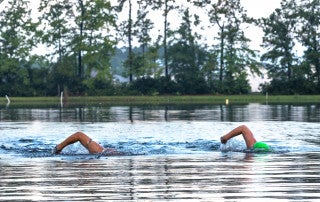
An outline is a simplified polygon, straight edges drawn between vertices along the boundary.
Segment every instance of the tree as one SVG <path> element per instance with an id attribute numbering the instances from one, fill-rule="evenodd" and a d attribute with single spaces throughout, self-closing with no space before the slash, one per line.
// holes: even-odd
<path id="1" fill-rule="evenodd" d="M 281 8 L 277 9 L 267 18 L 262 18 L 262 26 L 265 33 L 263 40 L 263 46 L 269 50 L 262 56 L 262 60 L 270 62 L 266 64 L 268 69 L 268 73 L 272 79 L 269 84 L 264 85 L 264 89 L 268 89 L 270 93 L 293 94 L 295 93 L 304 94 L 314 93 L 316 88 L 317 78 L 317 71 L 315 65 L 319 55 L 314 58 L 311 55 L 317 52 L 317 47 L 319 47 L 319 39 L 314 38 L 317 28 L 320 24 L 315 23 L 313 15 L 317 16 L 315 10 L 309 10 L 309 4 L 302 4 L 298 5 L 296 0 L 283 0 L 281 3 Z M 304 56 L 305 60 L 301 57 L 298 56 L 295 50 L 296 49 L 305 45 L 306 50 Z M 312 62 L 306 58 L 313 58 Z"/>
<path id="2" fill-rule="evenodd" d="M 128 20 L 121 23 L 120 30 L 123 30 L 123 35 L 126 36 L 127 36 L 128 44 L 128 54 L 126 62 L 125 61 L 124 66 L 128 69 L 129 73 L 129 81 L 132 82 L 133 80 L 133 66 L 132 68 L 134 57 L 132 49 L 132 44 L 133 28 L 132 9 L 132 4 L 131 0 L 118 0 L 119 5 L 117 7 L 117 11 L 120 12 L 123 10 L 124 6 L 125 3 L 128 2 L 129 9 L 128 12 Z"/>
<path id="3" fill-rule="evenodd" d="M 30 83 L 27 77 L 27 70 L 25 66 L 26 62 L 30 55 L 30 52 L 35 45 L 35 41 L 34 34 L 37 24 L 33 22 L 30 15 L 31 11 L 29 8 L 29 1 L 23 0 L 12 0 L 8 1 L 8 5 L 4 7 L 0 14 L 0 85 L 0 94 L 21 95 L 25 95 Z"/>
<path id="4" fill-rule="evenodd" d="M 78 65 L 79 69 L 83 69 L 84 79 L 84 83 L 87 83 L 86 80 L 91 80 L 95 78 L 99 80 L 103 83 L 108 83 L 112 80 L 110 63 L 111 57 L 114 53 L 114 47 L 116 42 L 111 39 L 108 32 L 115 27 L 115 17 L 112 12 L 112 8 L 110 3 L 103 0 L 97 0 L 93 1 L 87 1 L 81 4 L 81 14 L 76 19 L 77 24 L 80 29 L 80 33 L 74 42 L 76 48 L 75 48 L 78 53 Z M 83 67 L 79 65 L 80 61 L 79 58 L 82 58 L 83 62 Z M 91 91 L 90 86 L 87 90 Z M 79 70 L 79 76 L 81 73 Z"/>
<path id="5" fill-rule="evenodd" d="M 168 59 L 168 63 L 174 77 L 178 84 L 180 93 L 186 94 L 190 94 L 207 93 L 208 88 L 207 87 L 203 76 L 200 70 L 203 66 L 205 62 L 205 51 L 197 44 L 196 40 L 197 34 L 192 32 L 192 22 L 190 13 L 188 8 L 183 13 L 182 22 L 179 28 L 175 33 L 176 38 L 173 38 L 172 44 L 168 50 L 169 55 Z M 198 24 L 197 15 L 194 24 Z"/>
<path id="6" fill-rule="evenodd" d="M 160 43 L 160 37 L 158 37 L 158 40 L 151 45 L 149 45 L 146 53 L 144 56 L 144 60 L 145 72 L 144 74 L 148 76 L 152 76 L 154 78 L 158 78 L 162 75 L 163 71 L 163 69 L 159 63 L 158 61 L 160 56 L 159 54 L 161 46 Z"/>
<path id="7" fill-rule="evenodd" d="M 241 82 L 247 82 L 244 72 L 247 67 L 254 73 L 260 74 L 259 68 L 259 63 L 257 59 L 256 51 L 250 49 L 248 45 L 249 40 L 245 35 L 243 29 L 246 25 L 251 23 L 254 21 L 246 16 L 246 12 L 242 6 L 240 0 L 225 1 L 219 0 L 213 2 L 209 0 L 189 0 L 190 2 L 204 10 L 208 13 L 210 25 L 210 28 L 217 31 L 212 33 L 212 41 L 213 47 L 210 58 L 215 57 L 217 58 L 217 62 L 209 61 L 214 67 L 210 68 L 206 65 L 206 69 L 210 70 L 218 70 L 217 73 L 218 81 L 213 83 L 218 86 L 216 88 L 219 93 L 229 93 L 233 92 L 227 84 L 236 81 L 241 85 Z M 210 77 L 212 77 L 211 73 Z"/>
<path id="8" fill-rule="evenodd" d="M 123 11 L 128 12 L 129 15 L 127 20 L 121 22 L 119 32 L 125 41 L 129 43 L 126 51 L 127 57 L 123 64 L 127 71 L 124 75 L 129 76 L 129 82 L 133 82 L 133 77 L 139 78 L 140 77 L 149 76 L 152 74 L 158 75 L 159 70 L 159 66 L 157 63 L 159 46 L 158 45 L 158 40 L 152 43 L 151 45 L 152 39 L 150 35 L 150 31 L 154 28 L 154 23 L 148 17 L 151 8 L 156 8 L 155 3 L 160 3 L 152 0 L 141 1 L 137 1 L 137 4 L 134 4 L 127 0 L 122 0 L 117 7 L 119 11 Z M 137 48 L 133 48 L 132 44 L 134 40 L 141 44 L 136 47 Z M 137 5 L 136 13 L 132 12 L 132 7 Z M 126 2 L 129 10 L 124 10 L 125 6 Z M 132 16 L 136 16 L 135 20 Z"/>
<path id="9" fill-rule="evenodd" d="M 242 28 L 246 23 L 252 23 L 248 18 L 244 9 L 241 5 L 240 0 L 227 1 L 219 0 L 215 4 L 211 4 L 212 6 L 211 10 L 209 11 L 210 21 L 212 23 L 218 28 L 218 38 L 219 42 L 214 50 L 218 52 L 219 64 L 219 81 L 221 85 L 228 88 L 229 86 L 223 84 L 224 80 L 227 82 L 234 80 L 236 81 L 240 79 L 241 82 L 245 82 L 246 80 L 242 81 L 241 78 L 245 79 L 242 72 L 244 71 L 247 66 L 251 71 L 259 74 L 258 63 L 256 60 L 256 53 L 248 47 L 248 42 L 250 41 L 245 35 Z"/>
<path id="10" fill-rule="evenodd" d="M 261 59 L 264 61 L 271 61 L 271 63 L 267 64 L 270 74 L 272 78 L 277 79 L 288 81 L 292 78 L 293 73 L 292 73 L 294 62 L 296 61 L 296 57 L 293 52 L 293 49 L 295 45 L 295 39 L 293 30 L 294 30 L 296 26 L 295 15 L 293 11 L 296 5 L 295 5 L 294 1 L 287 2 L 284 0 L 281 5 L 281 9 L 277 9 L 267 18 L 261 18 L 261 26 L 264 32 L 263 42 L 262 46 L 268 50 L 267 52 L 262 55 Z"/>
<path id="11" fill-rule="evenodd" d="M 70 8 L 57 0 L 54 1 L 42 0 L 39 6 L 39 11 L 43 14 L 39 18 L 41 25 L 39 32 L 39 36 L 42 42 L 47 46 L 53 49 L 53 53 L 49 54 L 51 57 L 55 58 L 60 62 L 64 56 L 69 54 L 71 51 L 69 44 L 70 25 L 69 16 L 68 12 L 67 12 Z"/>
<path id="12" fill-rule="evenodd" d="M 303 0 L 297 8 L 299 24 L 301 25 L 297 31 L 297 38 L 302 44 L 305 48 L 304 55 L 304 66 L 308 69 L 310 74 L 308 76 L 312 78 L 311 81 L 316 83 L 318 89 L 317 90 L 318 94 L 320 91 L 320 1 L 316 0 L 309 1 Z"/>
<path id="13" fill-rule="evenodd" d="M 110 78 L 110 65 L 109 63 L 111 55 L 113 52 L 114 41 L 110 39 L 109 32 L 115 25 L 115 20 L 110 2 L 99 0 L 90 1 L 88 0 L 74 0 L 70 1 L 62 0 L 57 0 L 53 1 L 43 0 L 40 5 L 39 9 L 43 14 L 40 19 L 45 27 L 44 31 L 42 33 L 43 42 L 49 46 L 53 46 L 55 50 L 54 56 L 57 57 L 56 53 L 58 53 L 58 58 L 57 65 L 64 66 L 65 58 L 69 59 L 73 57 L 78 62 L 74 63 L 73 70 L 76 74 L 73 79 L 77 84 L 77 89 L 73 89 L 80 93 L 84 93 L 84 86 L 83 86 L 85 79 L 90 78 L 92 71 L 105 74 L 105 79 Z"/>
<path id="14" fill-rule="evenodd" d="M 148 20 L 147 16 L 149 13 L 148 9 L 147 11 L 149 5 L 147 1 L 143 1 L 143 0 L 137 2 L 139 6 L 139 8 L 137 11 L 137 20 L 133 27 L 135 27 L 134 34 L 138 39 L 138 42 L 142 45 L 140 45 L 142 49 L 142 55 L 144 55 L 147 49 L 148 45 L 151 41 L 151 37 L 149 33 L 154 27 L 154 23 L 149 19 Z"/>
<path id="15" fill-rule="evenodd" d="M 168 60 L 169 55 L 168 54 L 168 34 L 170 31 L 169 26 L 170 24 L 168 20 L 169 13 L 174 10 L 178 8 L 179 7 L 175 5 L 176 1 L 174 0 L 150 0 L 152 4 L 154 9 L 162 9 L 163 13 L 164 20 L 163 37 L 163 46 L 164 54 L 163 58 L 164 58 L 165 77 L 167 77 L 170 79 L 169 73 Z"/>
<path id="16" fill-rule="evenodd" d="M 157 74 L 156 70 L 158 66 L 155 58 L 158 58 L 158 49 L 159 51 L 158 40 L 152 48 L 150 45 L 151 40 L 150 32 L 154 27 L 154 23 L 146 16 L 150 13 L 148 9 L 150 6 L 148 1 L 138 1 L 139 8 L 137 11 L 137 20 L 135 24 L 134 25 L 134 34 L 137 38 L 139 43 L 140 43 L 141 53 L 136 53 L 142 55 L 135 58 L 141 60 L 140 65 L 135 68 L 137 70 L 141 73 L 135 75 L 139 76 L 149 76 L 153 74 L 153 73 Z"/>
<path id="17" fill-rule="evenodd" d="M 164 15 L 163 13 L 164 19 L 164 39 L 163 44 L 164 50 L 164 54 L 165 72 L 165 76 L 168 77 L 169 77 L 168 62 L 168 53 L 167 48 L 168 50 L 167 41 L 168 25 L 169 25 L 168 20 L 168 15 L 170 11 L 176 8 L 175 6 L 171 5 L 170 6 L 170 2 L 174 3 L 176 1 L 172 0 L 165 0 L 164 7 Z"/>
<path id="18" fill-rule="evenodd" d="M 31 56 L 26 65 L 28 73 L 27 79 L 28 77 L 30 82 L 30 87 L 28 96 L 32 95 L 33 96 L 42 96 L 55 95 L 55 90 L 53 93 L 52 88 L 53 86 L 50 84 L 54 83 L 50 79 L 51 74 L 50 70 L 50 63 L 48 59 L 44 56 L 40 56 L 35 55 Z"/>

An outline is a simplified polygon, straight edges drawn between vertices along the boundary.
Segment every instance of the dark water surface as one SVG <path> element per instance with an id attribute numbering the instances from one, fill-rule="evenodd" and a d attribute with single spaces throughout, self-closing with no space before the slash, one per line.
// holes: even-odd
<path id="1" fill-rule="evenodd" d="M 250 105 L 176 106 L 129 107 L 126 106 L 110 107 L 101 106 L 95 107 L 91 106 L 74 108 L 0 108 L 0 201 L 50 201 L 54 200 L 69 201 L 235 201 L 320 201 L 320 161 L 320 109 L 318 105 L 271 105 L 249 104 Z M 51 155 L 51 148 L 75 131 L 82 131 L 106 147 L 113 147 L 128 154 L 123 156 L 108 156 L 91 155 L 78 143 L 67 147 L 61 155 Z M 242 138 L 238 137 L 227 143 L 227 152 L 220 152 L 219 137 L 240 124 L 245 124 L 251 128 L 257 139 L 267 142 L 273 149 L 273 153 L 244 153 L 245 144 Z"/>
<path id="2" fill-rule="evenodd" d="M 320 122 L 320 105 L 265 105 L 252 103 L 254 104 L 238 105 L 212 105 L 208 106 L 186 105 L 154 106 L 83 106 L 68 108 L 60 108 L 59 106 L 48 108 L 4 108 L 0 110 L 0 121 L 33 121 L 37 120 L 44 121 L 67 122 L 103 122 L 144 121 L 161 121 L 188 120 L 192 121 L 195 120 L 202 121 L 206 120 L 211 121 L 227 121 L 231 122 L 248 121 L 277 121 Z"/>

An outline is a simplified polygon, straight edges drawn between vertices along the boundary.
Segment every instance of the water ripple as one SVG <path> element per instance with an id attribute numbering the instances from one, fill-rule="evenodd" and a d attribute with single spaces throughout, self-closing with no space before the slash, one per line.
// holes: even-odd
<path id="1" fill-rule="evenodd" d="M 23 161 L 19 163 L 6 163 L 0 160 L 1 174 L 1 181 L 0 200 L 57 200 L 80 201 L 97 200 L 146 201 L 161 200 L 197 200 L 201 201 L 222 200 L 255 200 L 260 199 L 279 200 L 283 199 L 294 200 L 320 200 L 318 187 L 320 186 L 318 171 L 320 164 L 317 160 L 320 156 L 319 152 L 296 155 L 281 155 L 277 154 L 269 156 L 237 154 L 227 156 L 216 153 L 204 155 L 160 155 L 115 157 L 87 160 L 60 160 L 54 161 L 43 158 L 35 160 Z M 312 157 L 305 163 L 305 155 Z"/>

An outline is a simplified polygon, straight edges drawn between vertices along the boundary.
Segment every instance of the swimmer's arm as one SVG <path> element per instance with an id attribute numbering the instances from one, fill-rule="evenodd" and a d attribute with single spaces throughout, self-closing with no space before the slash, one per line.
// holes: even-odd
<path id="1" fill-rule="evenodd" d="M 256 141 L 253 135 L 253 134 L 249 128 L 245 125 L 242 125 L 235 128 L 225 135 L 220 138 L 220 140 L 222 144 L 226 144 L 228 140 L 232 138 L 241 134 L 242 134 L 244 139 L 246 143 L 246 145 L 248 149 L 253 147 L 253 146 Z"/>

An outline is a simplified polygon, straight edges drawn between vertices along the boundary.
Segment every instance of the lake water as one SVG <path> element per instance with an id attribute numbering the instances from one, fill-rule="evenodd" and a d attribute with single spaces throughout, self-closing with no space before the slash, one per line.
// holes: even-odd
<path id="1" fill-rule="evenodd" d="M 320 161 L 320 105 L 279 105 L 247 104 L 249 105 L 175 106 L 93 106 L 70 107 L 26 108 L 2 107 L 0 113 L 0 201 L 50 201 L 54 200 L 69 201 L 235 201 L 256 201 L 261 200 L 284 201 L 320 201 Z M 108 156 L 90 155 L 79 143 L 66 147 L 60 155 L 51 155 L 51 148 L 75 131 L 83 131 L 96 141 L 107 147 L 112 147 L 127 154 L 123 156 Z M 245 143 L 240 135 L 227 143 L 227 152 L 220 151 L 219 137 L 240 124 L 246 124 L 253 132 L 257 140 L 267 142 L 273 149 L 273 153 L 244 153 Z"/>

